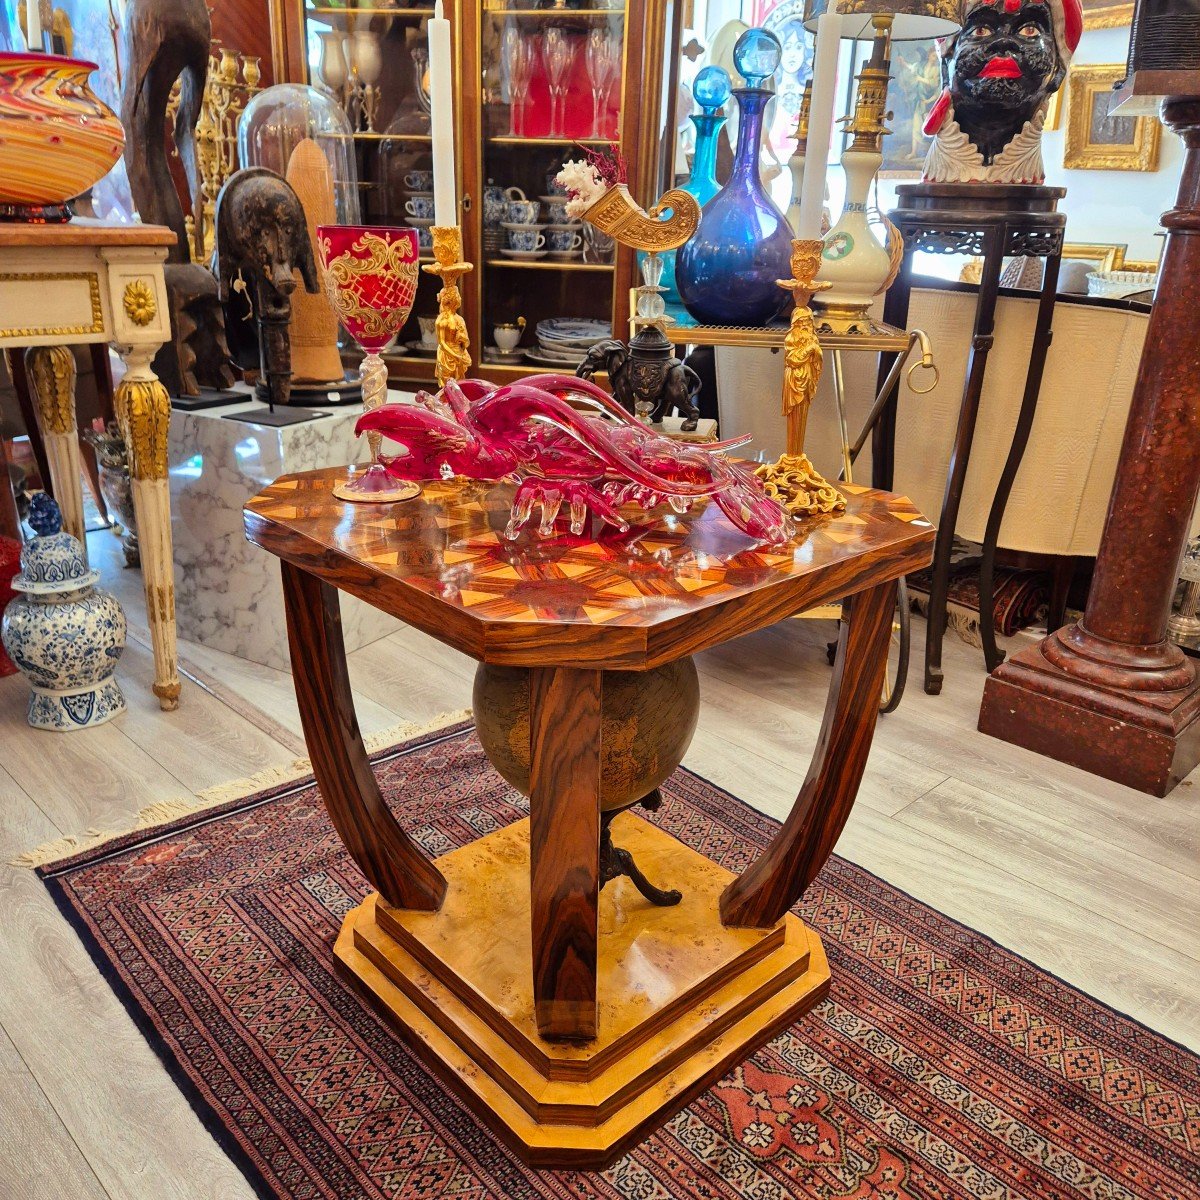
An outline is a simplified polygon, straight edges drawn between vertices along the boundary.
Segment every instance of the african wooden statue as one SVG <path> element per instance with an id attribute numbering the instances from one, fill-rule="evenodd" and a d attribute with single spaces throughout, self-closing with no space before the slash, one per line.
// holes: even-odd
<path id="1" fill-rule="evenodd" d="M 1050 99 L 1063 82 L 1082 31 L 1081 0 L 968 0 L 960 33 L 938 41 L 944 89 L 925 123 L 925 133 L 935 138 L 922 171 L 925 181 L 944 183 L 974 182 L 1042 184 L 1045 175 L 1041 151 L 1042 131 Z"/>
<path id="2" fill-rule="evenodd" d="M 191 263 L 183 209 L 170 172 L 164 137 L 168 104 L 175 81 L 180 80 L 180 93 L 173 134 L 195 207 L 201 191 L 195 147 L 195 131 L 204 94 L 210 49 L 211 23 L 205 0 L 129 0 L 125 15 L 123 58 L 127 65 L 122 86 L 121 115 L 127 136 L 124 155 L 133 200 L 143 221 L 168 226 L 176 235 L 176 245 L 169 251 L 165 274 L 172 321 L 172 340 L 159 353 L 152 365 L 171 395 L 198 395 L 202 387 L 227 388 L 234 382 L 215 280 L 205 265 Z"/>
<path id="3" fill-rule="evenodd" d="M 292 376 L 289 331 L 291 316 L 291 297 L 296 285 L 294 272 L 298 270 L 308 293 L 319 293 L 320 284 L 303 206 L 288 181 L 266 168 L 254 167 L 236 171 L 221 189 L 216 208 L 216 262 L 221 300 L 227 299 L 239 276 L 249 293 L 259 334 L 261 372 L 271 406 L 288 404 Z"/>

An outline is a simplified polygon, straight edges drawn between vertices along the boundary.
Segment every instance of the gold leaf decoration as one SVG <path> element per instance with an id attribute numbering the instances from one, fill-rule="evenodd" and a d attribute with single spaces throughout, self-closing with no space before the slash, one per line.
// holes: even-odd
<path id="1" fill-rule="evenodd" d="M 124 290 L 123 303 L 125 314 L 132 323 L 141 327 L 148 326 L 156 317 L 158 310 L 153 288 L 144 280 L 138 279 L 128 282 Z"/>

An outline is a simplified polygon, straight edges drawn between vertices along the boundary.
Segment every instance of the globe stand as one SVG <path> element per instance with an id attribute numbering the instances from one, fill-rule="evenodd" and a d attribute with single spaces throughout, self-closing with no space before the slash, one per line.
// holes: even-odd
<path id="1" fill-rule="evenodd" d="M 676 889 L 667 890 L 659 889 L 648 881 L 636 864 L 630 851 L 614 845 L 610 827 L 618 811 L 602 813 L 599 858 L 600 887 L 621 876 L 628 877 L 640 894 L 651 903 L 660 907 L 669 907 L 679 904 L 684 894 Z M 656 787 L 650 794 L 638 802 L 649 811 L 656 811 L 662 804 L 662 794 Z"/>

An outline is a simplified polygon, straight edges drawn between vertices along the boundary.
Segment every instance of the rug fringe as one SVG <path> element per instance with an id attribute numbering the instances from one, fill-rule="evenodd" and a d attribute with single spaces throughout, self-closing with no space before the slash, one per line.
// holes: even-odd
<path id="1" fill-rule="evenodd" d="M 312 773 L 310 758 L 303 757 L 201 791 L 148 805 L 140 810 L 133 824 L 120 830 L 108 830 L 92 827 L 79 834 L 60 837 L 10 859 L 8 865 L 26 869 L 37 869 L 134 833 L 142 832 L 266 789 L 295 781 Z M 369 754 L 412 739 L 430 734 L 470 718 L 470 709 L 454 712 L 445 712 L 425 723 L 407 722 L 364 736 L 364 744 Z"/>

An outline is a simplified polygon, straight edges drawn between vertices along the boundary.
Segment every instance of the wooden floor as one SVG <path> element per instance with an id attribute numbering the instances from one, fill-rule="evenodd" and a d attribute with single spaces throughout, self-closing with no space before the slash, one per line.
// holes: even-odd
<path id="1" fill-rule="evenodd" d="M 916 677 L 898 713 L 882 719 L 861 795 L 837 851 L 1174 1039 L 1200 1049 L 1200 806 L 1194 776 L 1165 800 L 1153 799 L 982 736 L 973 731 L 984 677 L 979 654 L 949 635 L 944 693 L 935 699 L 921 693 Z M 16 1200 L 251 1200 L 252 1192 L 201 1126 L 30 871 L 2 865 L 0 877 L 0 1197 Z M 180 711 L 162 715 L 148 692 L 152 671 L 137 574 L 119 570 L 115 539 L 103 532 L 90 536 L 92 553 L 127 606 L 132 636 L 120 673 L 131 711 L 113 724 L 67 737 L 32 731 L 24 724 L 25 686 L 19 677 L 0 680 L 0 862 L 65 833 L 130 826 L 139 809 L 290 761 L 304 752 L 289 676 L 185 644 L 183 665 L 202 681 L 185 683 Z M 802 780 L 824 703 L 826 623 L 792 621 L 702 656 L 702 719 L 686 765 L 775 816 L 786 813 Z M 350 656 L 360 720 L 368 732 L 468 706 L 473 664 L 425 636 L 405 631 Z M 914 619 L 917 663 L 924 626 Z"/>

